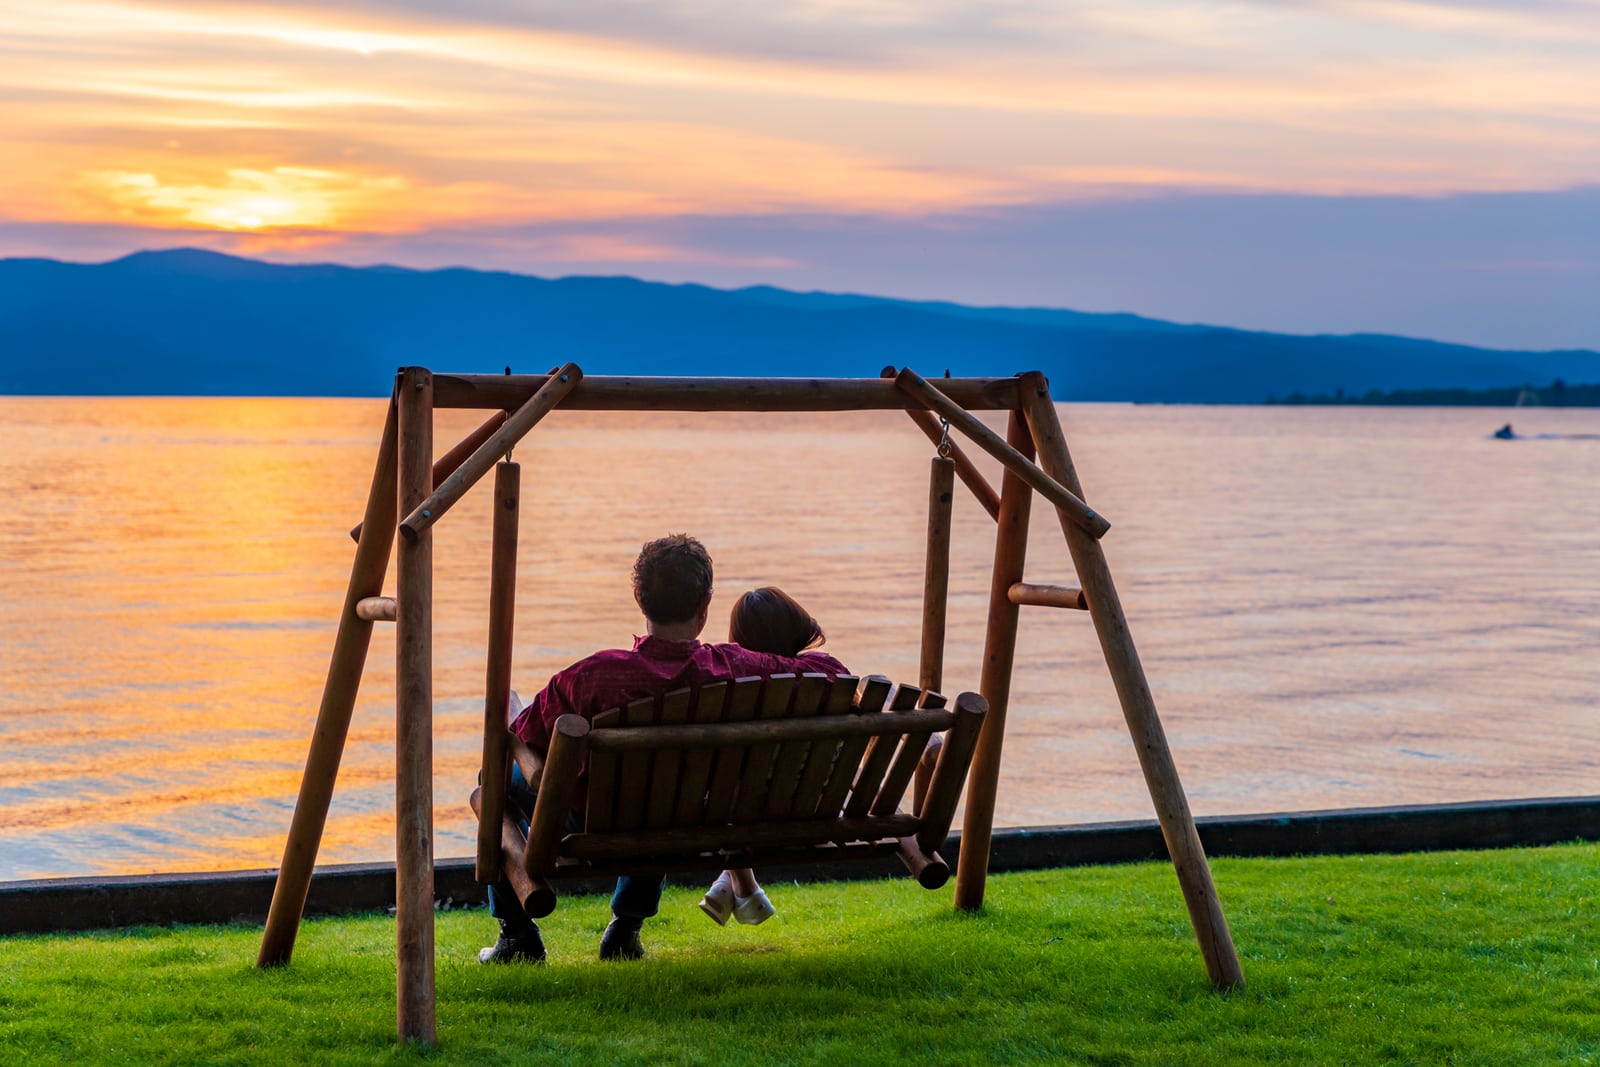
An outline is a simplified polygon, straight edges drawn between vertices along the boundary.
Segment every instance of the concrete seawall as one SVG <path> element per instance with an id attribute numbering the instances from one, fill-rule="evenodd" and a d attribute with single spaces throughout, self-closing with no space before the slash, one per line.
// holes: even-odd
<path id="1" fill-rule="evenodd" d="M 1404 852 L 1507 847 L 1600 840 L 1600 796 L 1591 796 L 1197 818 L 1196 822 L 1208 856 L 1274 856 Z M 263 922 L 270 901 L 276 872 L 270 869 L 204 874 L 170 874 L 0 882 L 0 935 L 181 923 Z M 1168 855 L 1156 822 L 1132 821 L 996 830 L 989 865 L 996 872 L 1163 859 Z M 317 867 L 305 909 L 308 917 L 382 910 L 394 904 L 393 864 L 352 864 Z M 768 881 L 879 878 L 906 874 L 897 860 L 840 864 L 836 868 L 764 866 L 761 875 Z M 484 891 L 474 882 L 472 859 L 449 859 L 436 862 L 435 897 L 450 906 L 481 903 Z M 611 880 L 573 880 L 557 883 L 564 894 L 609 891 Z M 954 868 L 959 849 L 958 834 L 941 852 Z"/>

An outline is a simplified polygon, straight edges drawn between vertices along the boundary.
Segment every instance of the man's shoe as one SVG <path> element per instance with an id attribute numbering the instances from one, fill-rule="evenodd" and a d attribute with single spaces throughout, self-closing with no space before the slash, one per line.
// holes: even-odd
<path id="1" fill-rule="evenodd" d="M 739 923 L 747 925 L 758 925 L 774 915 L 775 909 L 762 889 L 758 889 L 748 898 L 735 898 L 733 913 Z"/>
<path id="2" fill-rule="evenodd" d="M 635 960 L 644 957 L 644 950 L 640 938 L 642 920 L 617 916 L 609 923 L 602 936 L 599 948 L 599 959 L 603 961 L 614 960 Z"/>
<path id="3" fill-rule="evenodd" d="M 503 931 L 494 945 L 482 948 L 477 956 L 480 964 L 517 962 L 542 963 L 546 960 L 546 950 L 539 931 L 536 927 L 531 931 L 513 936 Z"/>
<path id="4" fill-rule="evenodd" d="M 725 925 L 733 913 L 735 898 L 730 879 L 727 873 L 723 872 L 706 892 L 699 903 L 699 909 L 720 926 Z"/>

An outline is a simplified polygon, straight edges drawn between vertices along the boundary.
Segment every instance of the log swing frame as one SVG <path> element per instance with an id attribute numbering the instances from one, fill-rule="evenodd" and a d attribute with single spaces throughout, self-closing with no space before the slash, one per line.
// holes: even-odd
<path id="1" fill-rule="evenodd" d="M 302 915 L 375 621 L 396 624 L 396 818 L 397 1033 L 402 1040 L 435 1041 L 432 738 L 432 526 L 477 482 L 496 470 L 485 703 L 484 817 L 480 821 L 477 878 L 492 881 L 499 871 L 501 817 L 488 807 L 504 788 L 491 777 L 506 765 L 503 723 L 509 688 L 513 628 L 519 470 L 509 451 L 552 410 L 696 412 L 902 410 L 938 447 L 931 469 L 919 684 L 926 690 L 941 690 L 953 488 L 958 477 L 997 524 L 980 691 L 988 706 L 971 764 L 953 906 L 973 910 L 983 902 L 1008 699 L 1021 607 L 1084 609 L 1092 621 L 1135 747 L 1211 983 L 1223 990 L 1243 985 L 1243 975 L 1191 812 L 1099 540 L 1111 525 L 1086 503 L 1045 377 L 1036 371 L 1006 378 L 944 378 L 930 383 L 907 367 L 872 379 L 781 379 L 674 377 L 585 377 L 573 362 L 545 375 L 436 374 L 423 367 L 403 367 L 396 376 L 362 524 L 350 532 L 358 543 L 318 715 L 258 957 L 260 968 L 288 963 Z M 1080 586 L 1039 585 L 1023 580 L 1030 512 L 1036 494 L 1056 512 Z M 435 462 L 432 415 L 439 408 L 491 411 L 487 421 Z M 950 433 L 951 429 L 1002 464 L 1000 492 L 993 490 Z M 978 411 L 1007 411 L 1008 429 L 1002 437 L 972 414 Z M 392 548 L 398 558 L 395 596 L 381 594 Z"/>

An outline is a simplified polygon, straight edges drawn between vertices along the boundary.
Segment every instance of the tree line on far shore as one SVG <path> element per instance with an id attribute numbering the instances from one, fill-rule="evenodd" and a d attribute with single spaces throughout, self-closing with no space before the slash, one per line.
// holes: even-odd
<path id="1" fill-rule="evenodd" d="M 1270 405 L 1351 405 L 1507 407 L 1526 406 L 1569 407 L 1600 407 L 1600 384 L 1569 385 L 1559 378 L 1540 388 L 1530 384 L 1486 389 L 1438 388 L 1383 391 L 1374 388 L 1364 393 L 1348 395 L 1341 389 L 1332 394 L 1307 394 L 1298 390 L 1280 398 L 1271 393 L 1265 402 Z"/>

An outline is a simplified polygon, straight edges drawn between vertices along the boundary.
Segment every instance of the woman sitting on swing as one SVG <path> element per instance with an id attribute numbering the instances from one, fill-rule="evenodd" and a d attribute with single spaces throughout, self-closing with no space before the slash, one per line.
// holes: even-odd
<path id="1" fill-rule="evenodd" d="M 749 650 L 789 656 L 820 648 L 826 638 L 819 623 L 791 597 L 776 587 L 763 587 L 746 592 L 735 604 L 730 615 L 729 640 Z M 750 868 L 723 871 L 700 901 L 700 910 L 720 925 L 725 925 L 731 915 L 745 925 L 758 925 L 776 913 Z"/>

